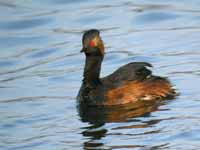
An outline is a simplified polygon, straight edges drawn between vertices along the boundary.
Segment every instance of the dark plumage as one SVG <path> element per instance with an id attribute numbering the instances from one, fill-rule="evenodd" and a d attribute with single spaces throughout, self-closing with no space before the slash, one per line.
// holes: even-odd
<path id="1" fill-rule="evenodd" d="M 111 105 L 116 105 L 136 102 L 140 100 L 150 100 L 163 99 L 175 96 L 175 92 L 170 83 L 166 78 L 164 78 L 152 75 L 152 72 L 146 67 L 152 67 L 152 65 L 148 63 L 144 62 L 133 62 L 125 65 L 116 70 L 115 72 L 104 78 L 100 78 L 101 63 L 102 63 L 104 55 L 104 45 L 100 35 L 99 31 L 95 29 L 84 32 L 82 41 L 83 47 L 81 51 L 85 53 L 86 59 L 84 70 L 84 77 L 83 82 L 77 97 L 79 102 L 90 105 L 98 105 L 102 106 Z"/>

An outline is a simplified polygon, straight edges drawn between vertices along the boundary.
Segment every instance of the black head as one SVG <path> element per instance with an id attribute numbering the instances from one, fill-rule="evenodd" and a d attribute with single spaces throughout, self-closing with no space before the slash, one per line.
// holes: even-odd
<path id="1" fill-rule="evenodd" d="M 87 55 L 104 55 L 104 47 L 102 39 L 101 39 L 99 30 L 95 29 L 92 29 L 87 31 L 83 34 L 82 41 L 82 48 L 81 52 L 83 52 Z"/>

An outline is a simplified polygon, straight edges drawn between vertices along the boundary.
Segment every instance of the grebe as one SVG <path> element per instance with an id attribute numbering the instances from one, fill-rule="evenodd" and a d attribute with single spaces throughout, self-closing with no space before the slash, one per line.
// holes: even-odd
<path id="1" fill-rule="evenodd" d="M 165 78 L 153 75 L 151 71 L 146 67 L 152 67 L 152 65 L 146 62 L 133 62 L 125 65 L 121 67 L 111 74 L 106 77 L 100 78 L 101 64 L 103 60 L 104 56 L 104 44 L 100 35 L 100 32 L 96 29 L 92 29 L 85 32 L 82 39 L 82 45 L 83 47 L 81 51 L 85 53 L 86 59 L 84 70 L 82 86 L 81 87 L 79 93 L 77 97 L 80 103 L 84 103 L 88 105 L 101 106 L 108 106 L 132 103 L 143 100 L 147 101 L 170 98 L 174 97 L 176 95 L 175 91 L 172 87 L 171 83 Z"/>

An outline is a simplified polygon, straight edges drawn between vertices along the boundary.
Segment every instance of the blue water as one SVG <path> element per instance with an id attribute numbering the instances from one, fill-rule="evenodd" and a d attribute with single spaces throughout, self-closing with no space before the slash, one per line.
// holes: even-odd
<path id="1" fill-rule="evenodd" d="M 160 0 L 113 0 L 107 1 L 93 0 L 31 0 L 27 1 L 21 0 L 0 0 L 0 101 L 0 150 L 82 150 L 101 149 L 108 150 L 113 149 L 156 150 L 195 150 L 200 148 L 200 94 L 199 90 L 200 78 L 200 0 L 170 0 L 166 1 Z M 101 34 L 106 46 L 106 55 L 103 63 L 101 76 L 106 76 L 122 65 L 132 61 L 146 61 L 153 64 L 153 70 L 155 74 L 168 77 L 181 94 L 176 99 L 165 101 L 159 104 L 137 104 L 134 108 L 124 107 L 107 111 L 101 110 L 79 110 L 76 106 L 76 96 L 81 84 L 85 56 L 79 52 L 81 48 L 81 38 L 83 31 L 92 28 L 101 29 Z"/>

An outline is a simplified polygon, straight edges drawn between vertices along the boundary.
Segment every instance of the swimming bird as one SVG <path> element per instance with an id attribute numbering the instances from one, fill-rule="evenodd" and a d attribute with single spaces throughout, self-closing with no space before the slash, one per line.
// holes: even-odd
<path id="1" fill-rule="evenodd" d="M 106 77 L 100 78 L 101 65 L 105 54 L 104 47 L 104 43 L 100 35 L 100 31 L 96 29 L 92 29 L 87 31 L 83 34 L 82 41 L 82 48 L 81 52 L 85 54 L 86 58 L 85 63 L 82 84 L 77 97 L 78 101 L 85 104 L 93 106 L 106 106 L 121 105 L 129 103 L 132 103 L 140 101 L 152 101 L 165 99 L 174 97 L 176 94 L 175 90 L 167 78 L 157 76 L 152 74 L 152 72 L 149 68 L 153 66 L 149 63 L 145 62 L 132 62 L 125 65 L 121 67 Z"/>

